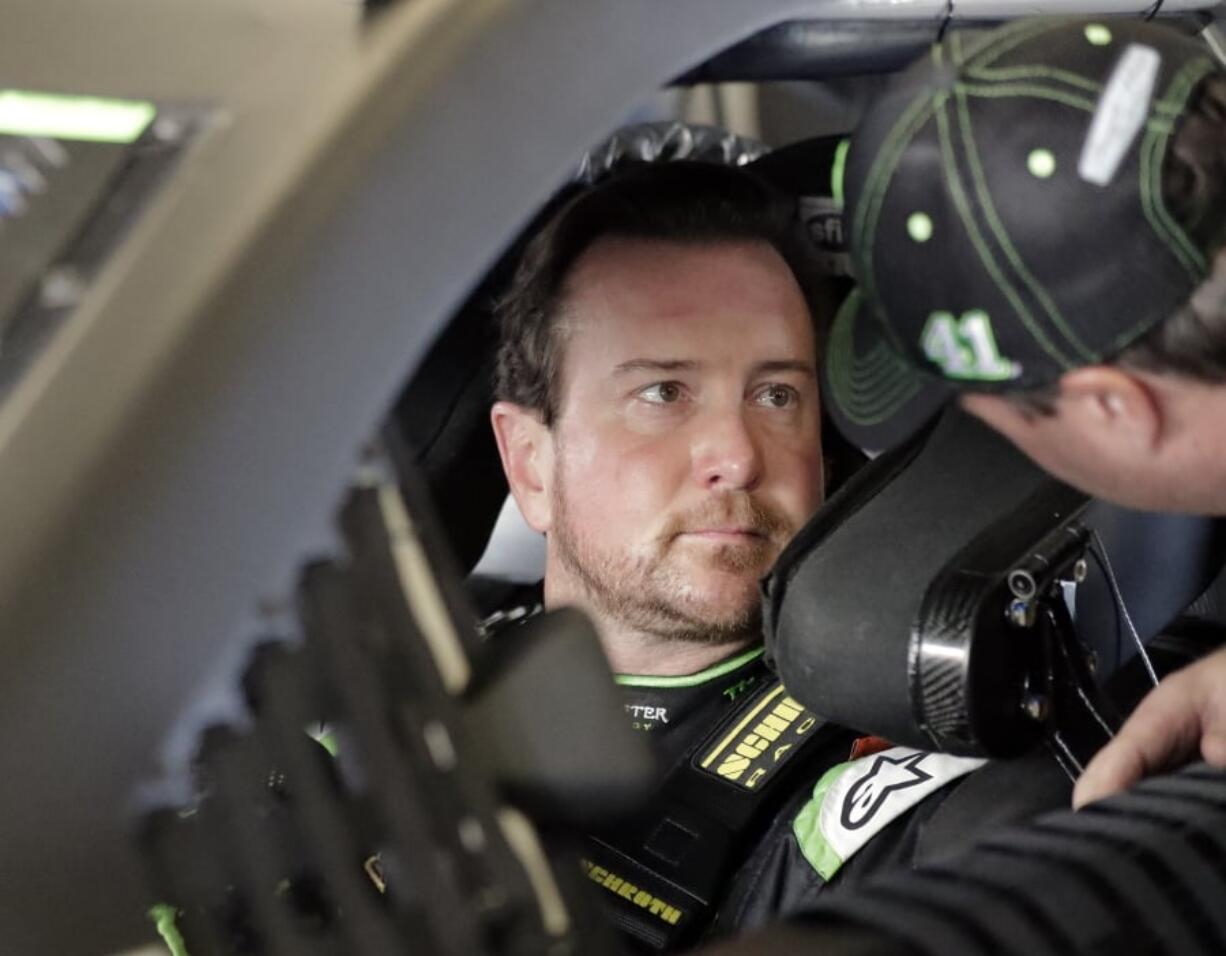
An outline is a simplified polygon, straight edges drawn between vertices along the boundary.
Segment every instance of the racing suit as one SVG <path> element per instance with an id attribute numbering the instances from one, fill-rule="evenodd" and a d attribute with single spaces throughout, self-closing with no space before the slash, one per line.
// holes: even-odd
<path id="1" fill-rule="evenodd" d="M 659 910 L 649 880 L 635 878 L 625 857 L 635 858 L 657 873 L 665 872 L 648 839 L 679 802 L 693 804 L 695 772 L 719 750 L 725 766 L 735 765 L 738 751 L 755 755 L 746 761 L 741 782 L 768 771 L 785 750 L 802 742 L 795 729 L 805 729 L 804 751 L 772 800 L 763 800 L 743 828 L 746 839 L 729 857 L 702 923 L 677 946 L 679 937 L 631 931 L 642 951 L 682 949 L 703 939 L 749 930 L 802 910 L 822 892 L 844 892 L 862 879 L 894 866 L 912 866 L 966 845 L 987 827 L 1029 818 L 1039 812 L 1069 805 L 1070 784 L 1045 754 L 999 764 L 904 748 L 824 723 L 789 698 L 765 662 L 762 646 L 736 653 L 697 674 L 678 677 L 620 675 L 615 678 L 623 691 L 625 715 L 635 730 L 649 735 L 662 765 L 689 777 L 681 789 L 667 775 L 654 806 L 636 826 L 639 835 L 620 841 L 613 865 L 584 860 L 589 877 L 604 889 L 627 896 L 627 886 L 645 910 Z M 497 640 L 513 637 L 499 632 L 508 623 L 527 619 L 541 610 L 538 602 L 499 614 L 489 622 Z M 771 696 L 776 710 L 758 713 L 750 704 Z M 686 882 L 671 871 L 656 885 L 670 888 Z M 638 923 L 659 924 L 659 912 L 644 912 Z M 624 913 L 614 918 L 625 929 L 633 919 Z M 702 820 L 689 828 L 683 815 L 681 827 L 700 832 Z M 724 772 L 718 759 L 708 769 Z"/>
<path id="2" fill-rule="evenodd" d="M 892 866 L 911 866 L 966 845 L 988 826 L 1019 820 L 1068 804 L 1070 789 L 1051 761 L 1041 758 L 996 764 L 897 747 L 822 722 L 790 698 L 766 664 L 761 646 L 738 652 L 696 674 L 677 677 L 620 675 L 615 678 L 623 693 L 625 716 L 635 730 L 649 735 L 663 767 L 672 767 L 642 820 L 630 822 L 627 834 L 594 834 L 584 867 L 588 875 L 623 912 L 619 922 L 637 951 L 676 951 L 710 938 L 748 930 L 801 911 L 821 893 L 844 892 L 864 878 Z M 671 893 L 686 886 L 671 873 L 652 885 L 652 872 L 663 873 L 656 837 L 670 818 L 681 820 L 680 829 L 702 834 L 705 820 L 750 793 L 758 780 L 776 783 L 768 800 L 752 794 L 744 820 L 723 827 L 736 839 L 725 856 L 714 858 L 698 840 L 698 864 L 713 863 L 705 905 L 682 935 L 666 932 L 682 917 Z M 496 614 L 484 623 L 493 640 L 514 639 L 513 625 L 540 613 L 539 601 Z M 159 906 L 151 913 L 173 956 L 187 953 L 172 906 Z"/>

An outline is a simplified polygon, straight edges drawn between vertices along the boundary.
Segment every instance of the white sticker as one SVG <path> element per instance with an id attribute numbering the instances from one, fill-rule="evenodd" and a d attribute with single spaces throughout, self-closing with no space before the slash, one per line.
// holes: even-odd
<path id="1" fill-rule="evenodd" d="M 1099 186 L 1106 186 L 1113 178 L 1145 122 L 1161 62 L 1161 55 L 1153 48 L 1137 44 L 1130 44 L 1118 62 L 1100 98 L 1079 159 L 1078 172 L 1082 179 Z"/>
<path id="2" fill-rule="evenodd" d="M 983 765 L 986 761 L 976 758 L 965 758 L 896 747 L 854 762 L 829 790 L 821 806 L 819 824 L 821 835 L 840 860 L 845 862 L 880 831 L 927 796 L 954 780 Z"/>

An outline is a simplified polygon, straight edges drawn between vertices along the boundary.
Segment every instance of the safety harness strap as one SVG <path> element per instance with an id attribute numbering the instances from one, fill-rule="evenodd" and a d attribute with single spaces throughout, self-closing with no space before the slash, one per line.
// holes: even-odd
<path id="1" fill-rule="evenodd" d="M 795 792 L 795 777 L 814 770 L 808 757 L 825 751 L 824 746 L 847 732 L 827 725 L 790 697 L 776 677 L 751 694 L 668 770 L 649 814 L 613 833 L 590 838 L 583 864 L 588 877 L 605 891 L 603 897 L 614 923 L 646 952 L 670 950 L 693 942 L 710 922 L 727 879 L 777 813 L 783 799 Z"/>

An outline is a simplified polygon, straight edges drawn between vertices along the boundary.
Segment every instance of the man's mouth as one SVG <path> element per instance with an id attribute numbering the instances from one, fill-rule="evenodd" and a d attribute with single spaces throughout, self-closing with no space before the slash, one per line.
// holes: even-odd
<path id="1" fill-rule="evenodd" d="M 730 527 L 713 527 L 688 530 L 681 533 L 681 536 L 718 543 L 729 543 L 765 540 L 768 536 L 762 531 L 756 528 Z"/>
<path id="2" fill-rule="evenodd" d="M 774 510 L 747 497 L 731 496 L 719 501 L 713 501 L 673 516 L 664 529 L 661 538 L 665 547 L 679 540 L 692 542 L 699 546 L 715 547 L 733 551 L 750 550 L 757 552 L 767 546 L 779 543 L 788 529 L 786 520 Z"/>

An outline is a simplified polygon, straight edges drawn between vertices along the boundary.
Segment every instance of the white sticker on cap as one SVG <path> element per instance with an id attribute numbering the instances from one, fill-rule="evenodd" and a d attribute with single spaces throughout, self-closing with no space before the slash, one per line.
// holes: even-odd
<path id="1" fill-rule="evenodd" d="M 1100 98 L 1079 159 L 1078 172 L 1082 179 L 1099 186 L 1105 186 L 1112 180 L 1145 122 L 1161 62 L 1161 55 L 1154 48 L 1138 44 L 1130 44 L 1118 62 Z"/>

